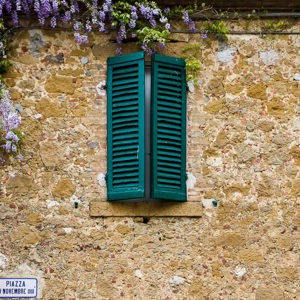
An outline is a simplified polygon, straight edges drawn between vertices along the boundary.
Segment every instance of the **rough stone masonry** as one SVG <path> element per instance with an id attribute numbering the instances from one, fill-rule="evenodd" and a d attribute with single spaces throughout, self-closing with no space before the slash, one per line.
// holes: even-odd
<path id="1" fill-rule="evenodd" d="M 227 43 L 212 40 L 202 41 L 200 35 L 186 34 L 174 34 L 164 54 L 181 57 L 186 46 L 193 43 L 204 43 L 199 57 L 202 63 L 198 81 L 188 94 L 188 146 L 187 169 L 189 177 L 188 203 L 198 203 L 202 217 L 94 217 L 89 208 L 90 203 L 97 202 L 106 203 L 106 190 L 104 176 L 106 172 L 106 97 L 104 87 L 106 79 L 106 58 L 113 55 L 116 47 L 113 34 L 92 34 L 88 46 L 78 46 L 69 31 L 19 30 L 12 37 L 10 58 L 14 64 L 5 79 L 14 101 L 22 110 L 24 139 L 22 164 L 10 163 L 0 169 L 0 277 L 36 277 L 39 281 L 39 298 L 47 300 L 102 299 L 244 299 L 268 300 L 299 299 L 300 191 L 300 39 L 298 35 L 229 35 Z M 261 30 L 261 21 L 228 22 L 229 29 Z M 134 42 L 124 45 L 124 53 L 139 51 Z M 299 22 L 294 22 L 288 30 L 300 32 Z"/>

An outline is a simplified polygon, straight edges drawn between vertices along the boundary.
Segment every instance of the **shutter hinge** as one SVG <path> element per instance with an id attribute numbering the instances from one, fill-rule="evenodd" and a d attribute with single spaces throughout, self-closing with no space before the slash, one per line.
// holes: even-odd
<path id="1" fill-rule="evenodd" d="M 186 180 L 188 180 L 188 174 L 186 172 Z"/>
<path id="2" fill-rule="evenodd" d="M 107 184 L 108 181 L 108 173 L 105 174 L 105 180 Z"/>

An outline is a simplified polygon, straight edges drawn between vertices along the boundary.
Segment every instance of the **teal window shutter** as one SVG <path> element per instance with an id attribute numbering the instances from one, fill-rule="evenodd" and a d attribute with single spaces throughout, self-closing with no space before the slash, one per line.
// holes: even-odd
<path id="1" fill-rule="evenodd" d="M 151 197 L 157 199 L 177 201 L 186 201 L 186 78 L 185 63 L 183 59 L 154 54 L 152 60 L 152 82 L 151 86 L 152 100 L 152 133 L 151 186 Z"/>
<path id="2" fill-rule="evenodd" d="M 144 87 L 145 83 L 144 66 L 144 52 L 140 52 L 131 54 L 108 58 L 107 91 L 107 187 L 108 201 L 116 200 L 142 198 L 144 197 L 145 182 L 144 169 L 145 154 L 144 145 Z"/>

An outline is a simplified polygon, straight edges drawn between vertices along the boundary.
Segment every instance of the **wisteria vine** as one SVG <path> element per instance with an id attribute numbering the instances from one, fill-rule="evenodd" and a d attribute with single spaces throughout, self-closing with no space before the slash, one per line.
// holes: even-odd
<path id="1" fill-rule="evenodd" d="M 7 27 L 11 26 L 18 27 L 22 17 L 32 17 L 38 20 L 41 25 L 46 25 L 55 28 L 61 23 L 68 23 L 74 30 L 74 37 L 79 44 L 88 43 L 88 34 L 92 31 L 96 31 L 104 33 L 114 30 L 117 32 L 116 40 L 117 44 L 116 54 L 121 54 L 122 48 L 122 43 L 129 38 L 133 38 L 137 40 L 142 50 L 149 55 L 159 50 L 164 49 L 172 31 L 172 27 L 170 22 L 171 18 L 181 19 L 189 28 L 191 32 L 195 31 L 195 24 L 189 14 L 196 9 L 196 5 L 185 7 L 178 6 L 175 8 L 163 7 L 159 7 L 157 2 L 145 0 L 140 1 L 132 0 L 125 1 L 121 0 L 117 1 L 107 0 L 0 0 L 0 33 L 4 31 L 1 25 L 4 22 Z M 7 154 L 12 154 L 20 159 L 22 158 L 19 152 L 22 135 L 18 129 L 21 122 L 21 117 L 10 98 L 8 91 L 0 77 L 0 163 L 4 163 L 4 159 Z M 1 77 L 1 65 L 8 66 L 5 54 L 5 42 L 0 45 L 0 75 Z"/>
<path id="2" fill-rule="evenodd" d="M 20 143 L 22 139 L 22 133 L 17 129 L 21 123 L 21 117 L 19 113 L 16 109 L 10 97 L 9 92 L 3 83 L 0 83 L 0 95 L 1 99 L 0 104 L 0 128 L 2 128 L 4 134 L 4 138 L 0 139 L 0 145 L 2 149 L 0 151 L 0 164 L 3 164 L 5 161 L 5 156 L 8 154 L 14 154 L 20 160 L 22 160 L 22 156 L 19 152 L 20 148 Z"/>
<path id="3" fill-rule="evenodd" d="M 128 37 L 137 38 L 140 43 L 141 47 L 146 53 L 151 54 L 157 50 L 155 47 L 164 48 L 167 41 L 172 30 L 169 20 L 171 16 L 174 16 L 174 11 L 167 7 L 162 10 L 155 1 L 144 0 L 140 1 L 131 0 L 127 1 L 118 1 L 106 0 L 102 1 L 94 0 L 0 0 L 0 16 L 9 16 L 14 26 L 19 26 L 19 19 L 21 15 L 35 15 L 41 24 L 49 23 L 52 28 L 56 27 L 59 22 L 72 24 L 74 31 L 74 36 L 79 44 L 88 43 L 88 33 L 94 30 L 101 32 L 106 32 L 112 29 L 116 29 L 118 33 L 116 38 L 118 46 L 116 52 L 120 55 L 122 42 Z M 179 10 L 177 7 L 176 14 L 180 13 L 182 19 L 189 27 L 191 31 L 195 31 L 195 24 L 189 15 L 190 9 L 181 7 Z"/>

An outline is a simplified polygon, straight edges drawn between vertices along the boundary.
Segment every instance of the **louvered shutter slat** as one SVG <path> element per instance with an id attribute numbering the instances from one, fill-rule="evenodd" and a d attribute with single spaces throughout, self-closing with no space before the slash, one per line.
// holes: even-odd
<path id="1" fill-rule="evenodd" d="M 156 54 L 153 56 L 152 63 L 152 156 L 151 165 L 152 169 L 151 182 L 151 193 L 153 198 L 157 199 L 179 201 L 186 201 L 186 92 L 185 65 L 183 60 Z"/>
<path id="2" fill-rule="evenodd" d="M 144 198 L 144 124 L 143 120 L 144 116 L 144 52 L 137 53 L 108 58 L 107 102 L 107 120 L 108 124 L 107 129 L 108 155 L 107 160 L 108 164 L 107 169 L 107 182 L 108 200 L 120 200 L 140 198 Z"/>

